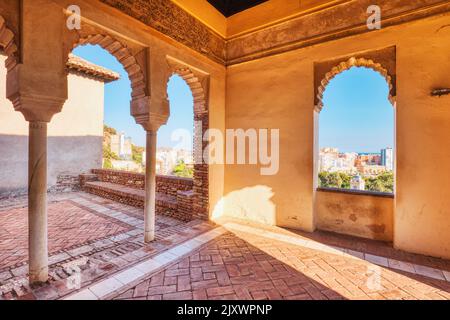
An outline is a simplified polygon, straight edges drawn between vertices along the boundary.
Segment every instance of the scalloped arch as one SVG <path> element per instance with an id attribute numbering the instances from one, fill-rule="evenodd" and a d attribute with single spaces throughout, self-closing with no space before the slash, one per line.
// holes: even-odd
<path id="1" fill-rule="evenodd" d="M 167 57 L 167 61 L 169 66 L 167 83 L 173 75 L 178 75 L 187 83 L 191 90 L 194 101 L 194 118 L 195 122 L 194 133 L 194 141 L 193 149 L 195 161 L 194 168 L 194 185 L 193 190 L 194 194 L 193 211 L 193 218 L 208 219 L 209 209 L 209 167 L 204 158 L 204 151 L 208 144 L 202 138 L 209 128 L 209 109 L 208 104 L 209 82 L 209 75 L 195 68 L 189 66 L 171 57 Z"/>
<path id="2" fill-rule="evenodd" d="M 353 67 L 364 67 L 369 68 L 381 74 L 385 79 L 388 84 L 389 88 L 389 94 L 388 98 L 394 107 L 395 105 L 395 96 L 392 95 L 393 84 L 392 83 L 392 78 L 389 74 L 387 70 L 379 63 L 377 63 L 370 59 L 360 58 L 355 58 L 353 57 L 348 60 L 341 63 L 331 69 L 331 71 L 326 74 L 320 85 L 318 89 L 318 93 L 317 97 L 319 101 L 315 111 L 320 112 L 323 108 L 323 96 L 327 86 L 333 78 L 334 78 L 339 74 Z"/>
<path id="3" fill-rule="evenodd" d="M 74 47 L 86 45 L 98 45 L 113 55 L 123 66 L 126 71 L 131 82 L 132 92 L 132 100 L 146 97 L 146 78 L 144 73 L 136 58 L 126 46 L 119 41 L 108 35 L 96 34 L 79 39 L 79 41 L 72 46 Z"/>
<path id="4" fill-rule="evenodd" d="M 171 70 L 168 81 L 174 75 L 178 75 L 187 83 L 191 90 L 193 96 L 194 102 L 194 114 L 197 116 L 206 113 L 208 110 L 207 105 L 205 88 L 203 87 L 201 79 L 188 67 L 181 67 Z"/>
<path id="5" fill-rule="evenodd" d="M 6 61 L 6 66 L 9 70 L 16 64 L 17 60 L 17 56 L 18 50 L 17 46 L 14 40 L 14 33 L 7 27 L 5 19 L 0 15 L 0 48 L 5 52 L 8 57 Z"/>

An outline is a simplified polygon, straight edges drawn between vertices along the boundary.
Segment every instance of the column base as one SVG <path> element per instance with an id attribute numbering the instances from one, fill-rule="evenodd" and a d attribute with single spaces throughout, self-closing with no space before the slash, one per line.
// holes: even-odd
<path id="1" fill-rule="evenodd" d="M 48 275 L 48 267 L 45 267 L 41 269 L 36 271 L 34 270 L 30 270 L 29 273 L 29 280 L 30 284 L 34 284 L 43 283 L 47 282 L 49 278 Z"/>
<path id="2" fill-rule="evenodd" d="M 155 232 L 151 231 L 147 232 L 145 232 L 144 235 L 144 242 L 146 243 L 150 243 L 154 241 L 155 239 Z"/>

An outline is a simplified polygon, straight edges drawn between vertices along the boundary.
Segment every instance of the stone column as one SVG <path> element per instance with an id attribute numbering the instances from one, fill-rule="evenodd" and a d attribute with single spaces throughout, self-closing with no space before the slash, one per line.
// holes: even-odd
<path id="1" fill-rule="evenodd" d="M 145 229 L 144 238 L 146 244 L 155 240 L 155 231 L 156 209 L 156 161 L 157 139 L 157 131 L 152 129 L 147 131 L 146 144 L 146 166 L 145 189 L 145 193 L 146 197 L 145 200 L 144 219 Z"/>
<path id="2" fill-rule="evenodd" d="M 169 117 L 169 108 L 168 101 L 165 95 L 156 95 L 153 97 L 146 96 L 138 99 L 133 99 L 131 103 L 131 114 L 136 119 L 136 123 L 140 124 L 147 133 L 146 142 L 146 158 L 145 197 L 144 220 L 144 239 L 145 243 L 149 243 L 155 240 L 156 199 L 156 163 L 157 141 L 157 132 L 162 125 L 166 124 Z"/>
<path id="3" fill-rule="evenodd" d="M 30 283 L 45 282 L 48 280 L 48 254 L 47 231 L 47 122 L 30 121 L 29 124 L 29 166 L 28 173 L 29 177 L 28 200 L 29 249 L 29 271 Z"/>

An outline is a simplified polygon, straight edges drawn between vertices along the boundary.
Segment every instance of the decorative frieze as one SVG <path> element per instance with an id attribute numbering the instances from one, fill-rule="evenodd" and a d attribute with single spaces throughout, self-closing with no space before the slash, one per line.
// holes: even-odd
<path id="1" fill-rule="evenodd" d="M 166 0 L 99 0 L 102 2 L 120 10 L 121 11 L 179 42 L 205 55 L 214 60 L 223 64 L 225 63 L 226 49 L 226 44 L 224 39 L 191 15 L 170 1 Z"/>
<path id="2" fill-rule="evenodd" d="M 166 0 L 99 0 L 104 3 L 116 8 L 177 41 L 203 54 L 216 61 L 226 65 L 231 65 L 300 48 L 353 35 L 369 32 L 377 32 L 368 29 L 366 24 L 368 17 L 367 8 L 373 4 L 373 0 L 365 0 L 341 2 L 326 7 L 322 7 L 302 13 L 288 20 L 245 33 L 226 39 L 219 35 L 195 18 L 170 1 Z M 396 1 L 388 0 L 381 0 L 376 3 L 381 9 L 383 16 L 382 24 L 383 28 L 443 13 L 450 11 L 450 2 L 442 0 L 424 0 L 420 1 L 400 0 Z"/>

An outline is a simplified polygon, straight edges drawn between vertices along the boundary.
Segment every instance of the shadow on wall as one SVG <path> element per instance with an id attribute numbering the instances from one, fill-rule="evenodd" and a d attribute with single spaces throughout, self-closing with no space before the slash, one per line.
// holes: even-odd
<path id="1" fill-rule="evenodd" d="M 103 137 L 99 136 L 70 136 L 66 137 L 48 137 L 48 187 L 50 188 L 56 185 L 57 177 L 62 174 L 72 174 L 77 175 L 102 166 L 102 145 Z M 0 135 L 0 199 L 8 197 L 26 194 L 28 186 L 28 136 L 14 135 Z"/>
<path id="2" fill-rule="evenodd" d="M 224 216 L 237 218 L 247 220 L 255 221 L 259 223 L 270 225 L 276 225 L 277 221 L 276 212 L 276 206 L 272 199 L 274 193 L 270 187 L 262 185 L 257 185 L 259 186 L 246 187 L 242 189 L 228 193 L 227 195 L 223 197 L 215 207 L 212 214 L 212 220 L 220 218 Z"/>

